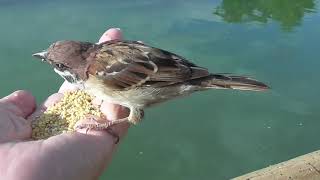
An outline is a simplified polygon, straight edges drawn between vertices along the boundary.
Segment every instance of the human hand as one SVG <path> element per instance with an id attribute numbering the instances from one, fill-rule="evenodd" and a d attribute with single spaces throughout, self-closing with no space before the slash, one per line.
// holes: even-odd
<path id="1" fill-rule="evenodd" d="M 104 169 L 109 162 L 116 147 L 114 143 L 114 137 L 105 131 L 89 131 L 86 135 L 84 130 L 79 130 L 79 133 L 66 133 L 49 138 L 45 140 L 30 141 L 31 133 L 31 119 L 43 112 L 48 107 L 60 100 L 63 96 L 62 92 L 78 89 L 65 82 L 61 87 L 58 93 L 52 95 L 36 110 L 36 105 L 34 97 L 29 93 L 25 91 L 18 91 L 0 100 L 0 176 L 4 179 L 22 179 L 26 180 L 30 179 L 34 180 L 41 179 L 98 179 Z M 127 110 L 120 106 L 103 102 L 101 105 L 101 111 L 106 114 L 107 118 L 111 120 L 126 117 L 128 114 Z M 115 39 L 121 39 L 122 35 L 119 29 L 109 29 L 100 38 L 99 42 Z M 119 134 L 121 140 L 130 125 L 124 123 L 115 126 L 114 131 Z"/>

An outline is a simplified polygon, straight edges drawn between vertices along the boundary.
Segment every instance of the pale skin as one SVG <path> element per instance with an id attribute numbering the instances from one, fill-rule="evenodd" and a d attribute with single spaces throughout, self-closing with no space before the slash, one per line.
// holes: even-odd
<path id="1" fill-rule="evenodd" d="M 65 82 L 61 87 L 58 93 L 51 95 L 40 107 L 36 107 L 36 103 L 34 97 L 29 93 L 25 91 L 17 91 L 4 98 L 0 99 L 0 175 L 1 179 L 12 180 L 34 180 L 51 179 L 88 180 L 97 179 L 110 162 L 113 154 L 118 145 L 114 144 L 116 138 L 105 131 L 97 131 L 82 129 L 75 133 L 70 133 L 58 135 L 45 140 L 34 141 L 30 140 L 31 134 L 31 120 L 36 116 L 43 112 L 48 106 L 52 105 L 63 97 L 63 92 L 75 90 L 77 88 Z M 106 116 L 108 120 L 112 120 L 127 117 L 128 113 L 127 109 L 118 105 L 111 104 L 103 102 L 100 108 Z M 113 28 L 105 32 L 100 38 L 99 43 L 115 39 L 122 39 L 122 34 L 120 30 Z M 120 141 L 127 131 L 129 127 L 129 123 L 123 123 L 115 126 L 113 130 L 120 136 Z M 95 102 L 101 102 L 97 98 Z M 86 119 L 81 122 L 86 122 Z"/>

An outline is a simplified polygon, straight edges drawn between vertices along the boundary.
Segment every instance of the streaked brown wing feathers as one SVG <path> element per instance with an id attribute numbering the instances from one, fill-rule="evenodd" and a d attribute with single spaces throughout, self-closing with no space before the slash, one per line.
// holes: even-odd
<path id="1" fill-rule="evenodd" d="M 175 54 L 155 48 L 149 47 L 140 43 L 129 41 L 110 41 L 102 45 L 98 55 L 97 61 L 90 66 L 89 71 L 90 74 L 95 74 L 99 77 L 111 88 L 123 90 L 140 86 L 165 86 L 201 77 L 208 76 L 209 74 L 207 70 L 196 66 L 190 62 Z"/>

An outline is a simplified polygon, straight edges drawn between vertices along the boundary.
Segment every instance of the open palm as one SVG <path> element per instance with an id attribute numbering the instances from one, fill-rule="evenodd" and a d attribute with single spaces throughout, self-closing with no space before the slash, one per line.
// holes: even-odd
<path id="1" fill-rule="evenodd" d="M 85 130 L 81 130 L 77 133 L 67 133 L 51 137 L 45 140 L 31 141 L 31 120 L 43 112 L 48 107 L 61 99 L 63 96 L 62 92 L 72 90 L 76 88 L 65 82 L 60 89 L 58 93 L 51 95 L 40 107 L 36 108 L 36 103 L 34 97 L 29 93 L 25 91 L 17 91 L 10 95 L 1 99 L 0 100 L 0 177 L 7 179 L 20 179 L 29 180 L 46 179 L 97 179 L 111 159 L 112 154 L 116 147 L 113 136 L 104 131 L 89 131 L 86 135 Z M 100 109 L 105 113 L 108 119 L 118 119 L 127 116 L 127 112 L 123 107 L 103 102 Z M 109 29 L 100 38 L 99 42 L 115 39 L 121 39 L 122 35 L 119 29 Z M 121 137 L 126 133 L 129 126 L 128 124 L 120 124 L 113 128 Z"/>

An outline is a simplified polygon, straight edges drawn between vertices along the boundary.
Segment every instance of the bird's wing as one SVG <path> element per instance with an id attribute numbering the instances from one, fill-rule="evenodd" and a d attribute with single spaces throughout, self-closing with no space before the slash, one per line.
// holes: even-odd
<path id="1" fill-rule="evenodd" d="M 179 83 L 193 79 L 208 76 L 209 72 L 205 69 L 197 66 L 181 57 L 170 52 L 148 46 L 139 42 L 131 41 L 109 41 L 100 45 L 95 56 L 96 62 L 91 65 L 88 73 L 93 74 L 99 78 L 103 79 L 104 83 L 115 89 L 123 90 L 138 87 L 150 86 L 157 87 L 167 86 L 173 84 Z"/>

